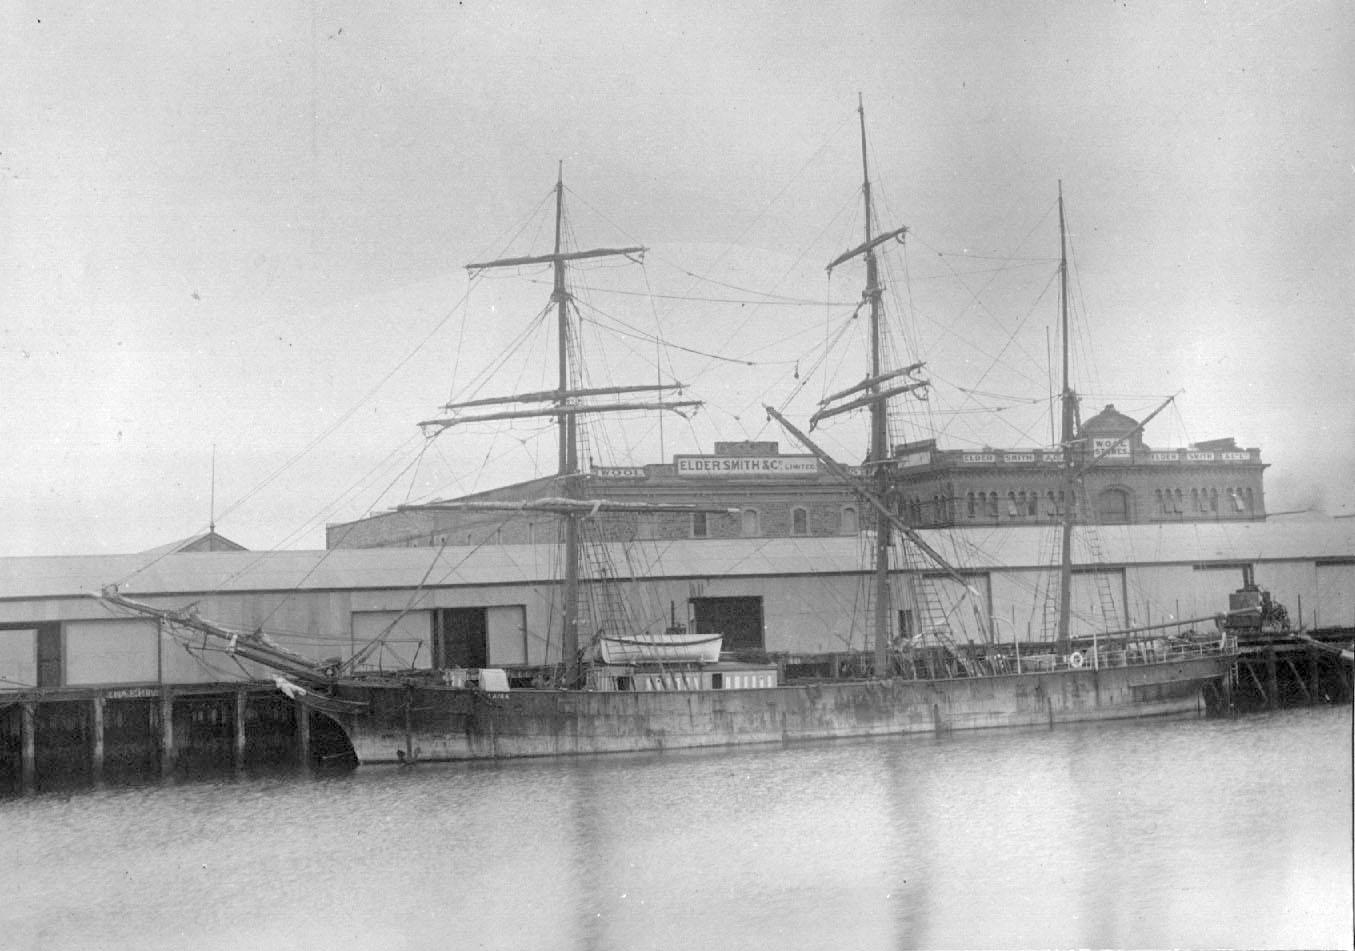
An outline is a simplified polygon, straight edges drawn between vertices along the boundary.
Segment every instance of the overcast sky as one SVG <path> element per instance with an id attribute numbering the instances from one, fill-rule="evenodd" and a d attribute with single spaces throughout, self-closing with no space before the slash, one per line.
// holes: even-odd
<path id="1" fill-rule="evenodd" d="M 709 404 L 694 421 L 641 422 L 638 435 L 590 448 L 600 462 L 631 465 L 709 449 L 714 439 L 787 439 L 765 423 L 761 403 L 784 404 L 861 290 L 859 269 L 824 277 L 825 263 L 860 239 L 857 94 L 864 96 L 882 226 L 912 229 L 890 298 L 913 324 L 907 339 L 929 365 L 944 445 L 1040 445 L 1048 441 L 1046 331 L 1056 323 L 1057 187 L 1063 181 L 1075 269 L 1075 376 L 1089 415 L 1108 402 L 1140 418 L 1169 394 L 1181 396 L 1146 432 L 1154 447 L 1227 436 L 1263 450 L 1269 508 L 1355 512 L 1355 7 L 1346 2 L 831 3 L 287 3 L 171 4 L 6 3 L 0 33 L 0 378 L 3 384 L 0 556 L 138 551 L 208 527 L 215 444 L 218 530 L 250 547 L 323 547 L 323 525 L 404 501 L 528 477 L 554 450 L 538 427 L 501 442 L 475 432 L 425 445 L 415 427 L 452 394 L 471 390 L 481 361 L 525 329 L 550 292 L 544 272 L 501 275 L 470 287 L 463 264 L 499 254 L 547 250 L 550 190 L 563 160 L 572 235 L 581 247 L 644 242 L 646 264 L 580 269 L 597 336 L 623 323 L 687 348 L 661 363 Z M 653 345 L 638 336 L 598 342 L 616 376 L 653 377 Z M 529 382 L 520 368 L 493 383 L 552 383 L 542 362 Z M 829 439 L 850 459 L 862 446 L 856 435 Z M 787 405 L 803 420 L 818 388 Z M 834 352 L 828 369 L 860 375 Z"/>

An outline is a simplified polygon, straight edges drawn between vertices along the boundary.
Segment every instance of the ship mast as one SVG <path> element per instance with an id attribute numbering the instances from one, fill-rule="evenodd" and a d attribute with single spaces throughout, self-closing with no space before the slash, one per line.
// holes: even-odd
<path id="1" fill-rule="evenodd" d="M 866 285 L 861 298 L 869 305 L 870 347 L 870 369 L 865 381 L 824 399 L 811 421 L 811 427 L 822 419 L 865 406 L 870 408 L 870 440 L 867 464 L 872 470 L 871 485 L 865 493 L 883 501 L 888 495 L 890 477 L 888 464 L 887 402 L 890 397 L 922 388 L 926 381 L 909 380 L 903 384 L 885 388 L 883 384 L 897 377 L 909 375 L 923 367 L 919 363 L 890 373 L 883 370 L 882 323 L 882 287 L 880 283 L 875 248 L 890 240 L 902 240 L 908 229 L 901 227 L 875 235 L 863 103 L 859 94 L 858 103 L 863 180 L 864 240 L 860 245 L 839 255 L 827 267 L 828 271 L 851 259 L 863 256 L 866 267 Z M 879 678 L 886 676 L 888 665 L 890 594 L 888 585 L 889 555 L 893 518 L 881 502 L 874 503 L 877 508 L 874 566 L 875 607 L 874 616 L 874 671 Z M 862 392 L 866 394 L 836 407 L 828 405 L 841 398 Z M 803 442 L 813 446 L 780 416 L 772 413 Z"/>
<path id="2" fill-rule="evenodd" d="M 1072 561 L 1071 544 L 1074 519 L 1074 492 L 1077 481 L 1075 474 L 1073 456 L 1075 397 L 1070 387 L 1069 376 L 1069 352 L 1068 283 L 1064 210 L 1061 183 L 1060 179 L 1058 198 L 1060 237 L 1060 307 L 1062 350 L 1062 388 L 1061 397 L 1062 419 L 1061 434 L 1062 456 L 1061 554 L 1059 588 L 1059 612 L 1056 636 L 1056 651 L 1066 654 L 1069 644 L 1069 629 L 1072 577 Z"/>
<path id="3" fill-rule="evenodd" d="M 605 389 L 571 390 L 570 341 L 572 330 L 569 314 L 571 297 L 566 280 L 567 262 L 580 259 L 643 254 L 645 247 L 607 248 L 570 252 L 563 251 L 563 178 L 561 161 L 555 189 L 556 204 L 553 254 L 539 256 L 508 258 L 468 265 L 468 271 L 548 263 L 553 266 L 553 288 L 551 299 L 557 306 L 558 368 L 558 390 L 518 396 L 513 399 L 550 400 L 554 406 L 539 410 L 499 414 L 485 418 L 508 418 L 531 415 L 556 417 L 558 428 L 558 491 L 567 502 L 577 494 L 578 459 L 578 416 L 584 413 L 615 411 L 626 409 L 671 409 L 678 406 L 696 405 L 693 401 L 671 403 L 591 405 L 578 403 L 580 396 L 668 387 L 621 387 Z M 580 521 L 590 513 L 566 504 L 558 513 L 564 522 L 564 572 L 562 650 L 566 685 L 574 686 L 580 681 L 580 658 L 578 624 L 580 577 Z M 420 425 L 443 429 L 474 418 L 473 417 L 426 420 Z M 482 400 L 466 404 L 450 404 L 447 409 L 457 409 L 461 405 L 483 405 Z"/>
<path id="4" fill-rule="evenodd" d="M 874 380 L 868 393 L 876 398 L 870 409 L 871 433 L 869 462 L 873 464 L 877 496 L 882 499 L 887 498 L 889 474 L 885 461 L 888 453 L 887 440 L 887 403 L 881 397 L 881 385 L 877 379 L 882 375 L 881 324 L 880 304 L 882 296 L 873 239 L 871 188 L 868 169 L 863 100 L 859 94 L 858 110 L 860 122 L 863 178 L 864 224 L 866 279 L 864 295 L 869 300 L 871 345 L 871 376 Z M 887 520 L 877 519 L 875 554 L 874 672 L 878 678 L 886 675 L 888 659 L 890 593 L 888 584 L 889 554 L 891 527 Z"/>

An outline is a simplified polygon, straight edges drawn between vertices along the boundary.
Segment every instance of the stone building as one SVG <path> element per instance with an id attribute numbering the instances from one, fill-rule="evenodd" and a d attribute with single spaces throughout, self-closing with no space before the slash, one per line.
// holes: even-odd
<path id="1" fill-rule="evenodd" d="M 1109 406 L 1081 425 L 1072 457 L 1079 468 L 1100 455 L 1096 465 L 1086 470 L 1072 500 L 1079 520 L 1106 524 L 1243 521 L 1264 519 L 1263 470 L 1259 448 L 1240 449 L 1232 438 L 1201 442 L 1185 448 L 1152 448 L 1135 432 L 1139 422 Z M 1051 523 L 1061 520 L 1063 500 L 1061 449 L 1039 448 L 969 451 L 940 450 L 931 440 L 896 448 L 896 503 L 914 525 L 1009 525 Z"/>
<path id="2" fill-rule="evenodd" d="M 726 513 L 668 514 L 604 514 L 585 521 L 598 540 L 815 536 L 854 535 L 859 531 L 861 503 L 810 455 L 782 454 L 776 442 L 716 442 L 712 455 L 679 454 L 669 463 L 630 468 L 597 466 L 581 476 L 574 496 L 630 502 L 711 504 L 730 510 Z M 406 509 L 378 514 L 355 522 L 327 525 L 327 548 L 346 548 L 535 543 L 553 541 L 558 531 L 557 518 L 548 514 Z M 553 476 L 465 496 L 459 502 L 512 501 L 562 495 Z"/>
<path id="3" fill-rule="evenodd" d="M 871 522 L 869 509 L 809 454 L 782 454 L 778 442 L 716 442 L 713 453 L 676 455 L 671 462 L 631 468 L 595 467 L 581 476 L 574 497 L 629 501 L 712 504 L 731 510 L 726 514 L 600 515 L 584 522 L 598 540 L 824 536 L 853 535 Z M 1250 521 L 1265 518 L 1260 449 L 1241 449 L 1229 438 L 1173 449 L 1151 448 L 1136 431 L 1138 422 L 1109 406 L 1080 426 L 1073 457 L 1080 466 L 1105 453 L 1081 478 L 1071 500 L 1079 520 L 1107 524 Z M 945 450 L 930 440 L 896 446 L 889 504 L 911 524 L 922 527 L 1053 524 L 1063 517 L 1062 452 L 1056 448 Z M 554 542 L 560 527 L 553 515 L 409 508 L 327 527 L 327 548 L 410 547 Z M 553 476 L 470 495 L 457 502 L 516 501 L 562 494 Z"/>

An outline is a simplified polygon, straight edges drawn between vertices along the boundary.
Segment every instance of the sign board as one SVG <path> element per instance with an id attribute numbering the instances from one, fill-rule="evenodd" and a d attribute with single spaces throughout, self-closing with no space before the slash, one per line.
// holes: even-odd
<path id="1" fill-rule="evenodd" d="M 603 478 L 624 479 L 642 479 L 646 477 L 646 473 L 643 467 L 596 467 L 591 470 L 592 475 Z"/>
<path id="2" fill-rule="evenodd" d="M 962 459 L 964 463 L 969 464 L 996 463 L 996 455 L 992 453 L 964 453 Z"/>
<path id="3" fill-rule="evenodd" d="M 1187 451 L 1186 455 L 1187 461 L 1213 461 L 1215 457 L 1214 452 L 1194 451 Z"/>
<path id="4" fill-rule="evenodd" d="M 765 477 L 811 477 L 819 474 L 819 464 L 815 456 L 675 456 L 676 475 L 686 478 L 732 477 L 760 476 Z"/>
<path id="5" fill-rule="evenodd" d="M 1130 441 L 1125 438 L 1122 442 L 1116 437 L 1099 437 L 1093 439 L 1093 455 L 1098 456 L 1112 446 L 1116 446 L 1104 458 L 1111 459 L 1120 458 L 1127 459 L 1131 457 Z M 1118 441 L 1120 445 L 1115 445 Z"/>
<path id="6" fill-rule="evenodd" d="M 922 450 L 904 453 L 895 457 L 895 461 L 898 466 L 904 468 L 916 467 L 929 465 L 931 462 L 931 450 Z"/>

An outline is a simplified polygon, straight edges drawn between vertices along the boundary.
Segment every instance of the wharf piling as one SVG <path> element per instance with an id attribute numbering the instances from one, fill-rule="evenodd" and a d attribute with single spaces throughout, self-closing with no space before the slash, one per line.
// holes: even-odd
<path id="1" fill-rule="evenodd" d="M 271 683 L 226 684 L 35 690 L 0 696 L 0 796 L 46 791 L 264 772 L 306 770 L 342 761 L 352 753 L 341 730 L 325 717 L 280 694 Z"/>
<path id="2" fill-rule="evenodd" d="M 1352 645 L 1355 641 L 1355 628 L 1329 628 L 1304 632 L 1290 631 L 1239 638 L 1239 654 L 1233 674 L 1232 692 L 1235 709 L 1241 712 L 1305 705 L 1351 703 L 1353 698 Z"/>

